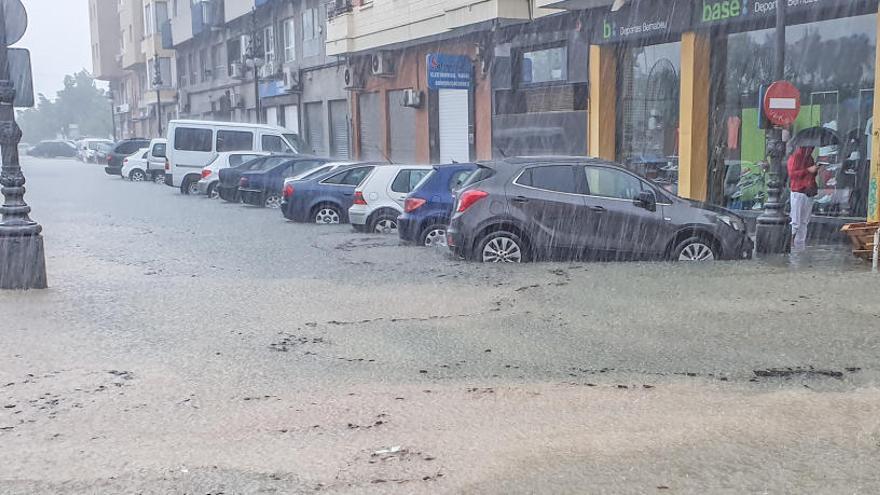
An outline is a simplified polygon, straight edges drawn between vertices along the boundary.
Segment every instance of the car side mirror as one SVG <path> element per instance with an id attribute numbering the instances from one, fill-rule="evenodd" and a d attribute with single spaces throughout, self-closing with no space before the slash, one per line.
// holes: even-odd
<path id="1" fill-rule="evenodd" d="M 656 197 L 654 193 L 650 191 L 642 191 L 633 199 L 633 204 L 638 207 L 643 208 L 649 211 L 656 211 L 657 207 L 657 202 Z"/>

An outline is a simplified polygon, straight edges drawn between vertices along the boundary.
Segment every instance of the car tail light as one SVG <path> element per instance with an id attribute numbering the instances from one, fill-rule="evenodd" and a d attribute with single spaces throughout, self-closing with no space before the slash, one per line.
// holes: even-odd
<path id="1" fill-rule="evenodd" d="M 170 162 L 166 157 L 165 164 L 165 171 L 167 172 L 171 170 L 170 163 Z"/>
<path id="2" fill-rule="evenodd" d="M 404 205 L 404 212 L 407 213 L 413 212 L 423 206 L 427 201 L 421 198 L 406 198 Z"/>
<path id="3" fill-rule="evenodd" d="M 128 163 L 128 158 L 124 158 L 122 164 L 123 162 L 123 165 Z"/>
<path id="4" fill-rule="evenodd" d="M 112 165 L 112 157 L 111 155 L 107 155 L 106 160 L 108 165 Z"/>
<path id="5" fill-rule="evenodd" d="M 458 204 L 457 212 L 460 213 L 464 212 L 476 203 L 489 195 L 487 192 L 480 190 L 469 190 L 461 193 Z"/>
<path id="6" fill-rule="evenodd" d="M 284 188 L 283 189 L 283 198 L 285 199 L 289 199 L 294 193 L 294 188 L 292 184 L 285 184 Z"/>
<path id="7" fill-rule="evenodd" d="M 201 176 L 203 179 L 209 177 L 211 174 L 212 176 L 212 171 L 209 169 L 203 169 L 201 175 Z"/>
<path id="8" fill-rule="evenodd" d="M 361 191 L 357 191 L 354 193 L 354 197 L 353 204 L 356 205 L 367 205 L 367 203 Z"/>
<path id="9" fill-rule="evenodd" d="M 249 185 L 249 181 L 248 178 L 244 177 L 241 177 L 239 183 L 239 187 L 246 187 Z"/>

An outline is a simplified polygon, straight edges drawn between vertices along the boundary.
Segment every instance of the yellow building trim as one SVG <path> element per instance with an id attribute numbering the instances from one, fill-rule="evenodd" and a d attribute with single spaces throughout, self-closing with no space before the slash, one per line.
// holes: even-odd
<path id="1" fill-rule="evenodd" d="M 686 198 L 703 201 L 707 200 L 708 182 L 708 130 L 710 79 L 710 42 L 707 34 L 703 33 L 687 32 L 682 35 L 681 52 L 680 124 L 679 135 L 680 146 L 679 161 L 679 195 Z"/>
<path id="2" fill-rule="evenodd" d="M 867 216 L 869 222 L 876 222 L 880 221 L 880 127 L 878 117 L 880 117 L 880 47 L 877 48 L 875 56 L 875 74 L 873 119 L 871 155 L 870 157 L 871 163 L 870 177 L 868 199 L 868 207 Z M 878 35 L 880 35 L 880 13 L 878 13 L 877 20 L 877 25 Z"/>
<path id="3" fill-rule="evenodd" d="M 616 101 L 617 95 L 616 78 L 616 51 L 613 46 L 607 46 L 591 45 L 589 62 L 590 100 L 588 130 L 588 145 L 589 155 L 608 160 L 615 160 L 616 156 Z"/>

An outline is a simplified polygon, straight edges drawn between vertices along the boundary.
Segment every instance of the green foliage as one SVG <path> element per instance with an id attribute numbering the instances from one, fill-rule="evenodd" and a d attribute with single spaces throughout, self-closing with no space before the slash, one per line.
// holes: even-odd
<path id="1" fill-rule="evenodd" d="M 36 107 L 18 112 L 17 120 L 23 132 L 23 142 L 35 143 L 45 139 L 53 139 L 60 136 L 71 138 L 71 126 L 78 126 L 79 136 L 106 137 L 112 134 L 112 125 L 110 105 L 106 92 L 96 87 L 94 78 L 84 69 L 76 74 L 65 76 L 63 89 L 58 91 L 54 102 L 42 94 L 38 95 Z"/>

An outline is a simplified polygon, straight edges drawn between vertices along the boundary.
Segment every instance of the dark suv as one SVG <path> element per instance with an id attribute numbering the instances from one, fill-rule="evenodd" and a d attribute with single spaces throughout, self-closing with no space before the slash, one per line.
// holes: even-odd
<path id="1" fill-rule="evenodd" d="M 148 148 L 150 143 L 150 139 L 140 138 L 132 138 L 118 141 L 106 155 L 106 163 L 105 172 L 109 175 L 113 175 L 117 176 L 121 175 L 121 170 L 123 166 L 123 159 L 143 148 Z"/>
<path id="2" fill-rule="evenodd" d="M 522 157 L 482 163 L 457 194 L 455 208 L 447 234 L 447 242 L 454 254 L 486 262 L 520 262 L 553 256 L 565 251 L 569 256 L 616 260 L 631 259 L 661 259 L 696 261 L 751 258 L 753 245 L 742 219 L 726 209 L 672 196 L 643 178 L 609 162 L 583 157 Z"/>

